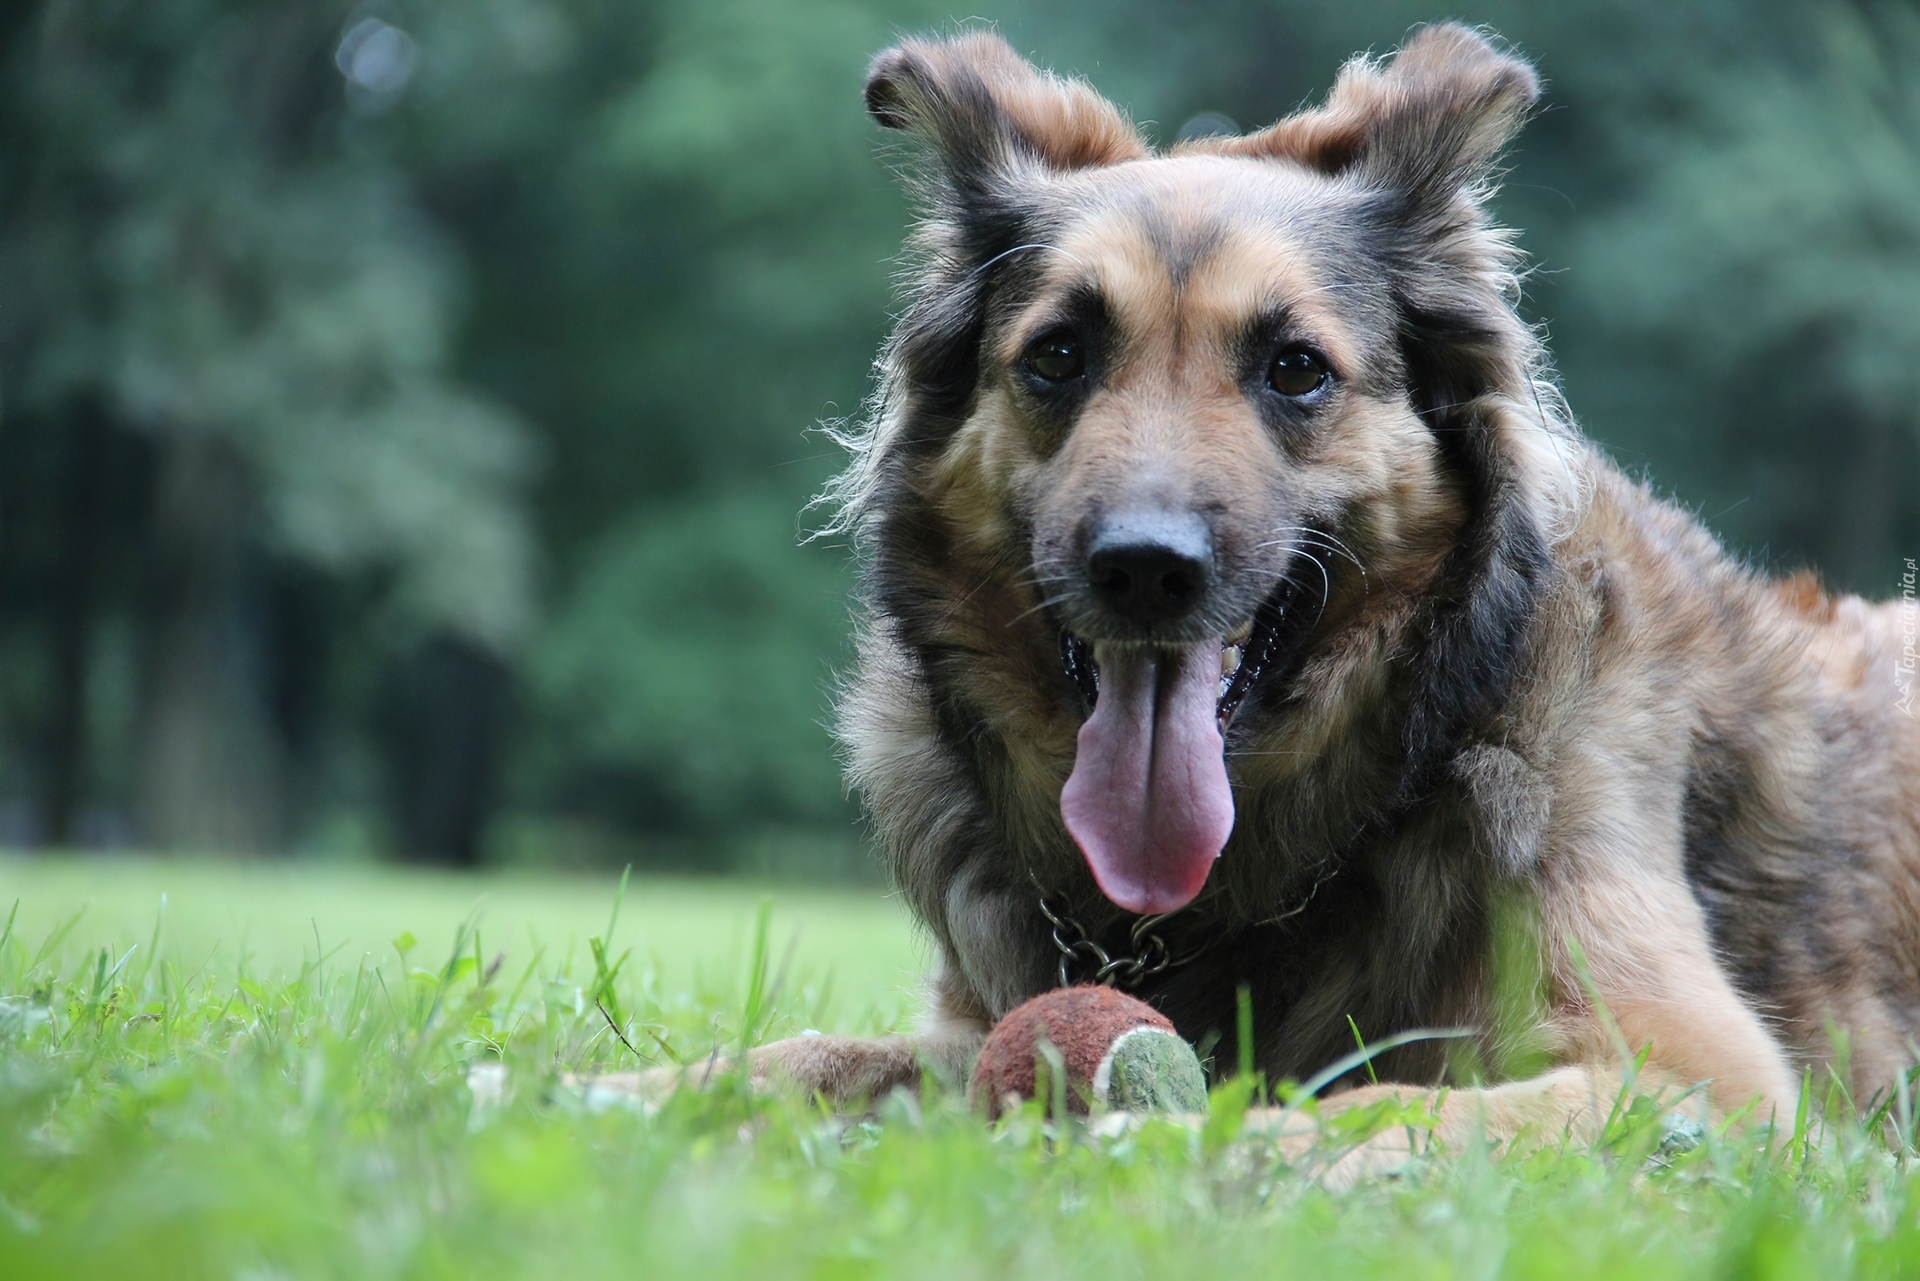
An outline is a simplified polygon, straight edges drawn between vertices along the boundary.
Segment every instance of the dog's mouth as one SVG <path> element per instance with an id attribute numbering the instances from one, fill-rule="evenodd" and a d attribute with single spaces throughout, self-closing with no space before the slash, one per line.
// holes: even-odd
<path id="1" fill-rule="evenodd" d="M 1280 654 L 1284 621 L 1298 591 L 1290 580 L 1282 584 L 1254 614 L 1216 643 L 1203 641 L 1200 645 L 1217 644 L 1220 670 L 1215 705 L 1216 719 L 1223 736 L 1249 694 L 1275 667 Z M 1062 628 L 1060 635 L 1063 670 L 1081 695 L 1090 714 L 1097 706 L 1100 688 L 1100 670 L 1095 645 Z"/>
<path id="2" fill-rule="evenodd" d="M 1079 731 L 1074 767 L 1061 795 L 1062 817 L 1104 894 L 1118 906 L 1140 914 L 1164 913 L 1184 906 L 1197 896 L 1233 828 L 1234 806 L 1225 760 L 1225 732 L 1251 693 L 1281 665 L 1299 628 L 1301 590 L 1290 575 L 1248 620 L 1218 639 L 1177 646 L 1085 640 L 1062 631 L 1062 665 L 1087 702 L 1090 713 Z"/>

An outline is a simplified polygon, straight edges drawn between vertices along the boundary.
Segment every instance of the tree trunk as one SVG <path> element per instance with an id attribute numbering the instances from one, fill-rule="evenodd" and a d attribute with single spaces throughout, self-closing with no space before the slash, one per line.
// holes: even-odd
<path id="1" fill-rule="evenodd" d="M 107 429 L 104 407 L 90 399 L 75 405 L 66 438 L 57 519 L 58 534 L 49 595 L 49 631 L 51 682 L 44 751 L 45 772 L 41 806 L 41 831 L 48 847 L 70 847 L 75 841 L 88 773 L 88 685 L 103 533 Z"/>
<path id="2" fill-rule="evenodd" d="M 485 829 L 496 807 L 500 759 L 510 711 L 510 676 L 501 660 L 465 640 L 442 635 L 396 666 L 391 675 L 380 729 L 386 748 L 394 825 L 403 856 L 411 861 L 470 867 L 479 861 Z"/>
<path id="3" fill-rule="evenodd" d="M 252 480 L 235 452 L 217 439 L 182 435 L 171 443 L 163 465 L 155 517 L 161 568 L 141 746 L 141 807 L 145 838 L 157 848 L 182 851 L 259 852 L 281 843 L 281 756 L 266 697 L 257 602 L 252 599 L 248 535 L 255 515 Z"/>

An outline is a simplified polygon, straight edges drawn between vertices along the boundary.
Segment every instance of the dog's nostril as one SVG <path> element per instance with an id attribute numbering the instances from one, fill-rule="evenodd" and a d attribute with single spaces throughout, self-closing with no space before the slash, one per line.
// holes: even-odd
<path id="1" fill-rule="evenodd" d="M 1211 534 L 1200 517 L 1152 513 L 1109 520 L 1094 538 L 1088 557 L 1088 582 L 1097 598 L 1112 612 L 1142 626 L 1170 621 L 1192 611 L 1204 597 L 1211 570 Z"/>

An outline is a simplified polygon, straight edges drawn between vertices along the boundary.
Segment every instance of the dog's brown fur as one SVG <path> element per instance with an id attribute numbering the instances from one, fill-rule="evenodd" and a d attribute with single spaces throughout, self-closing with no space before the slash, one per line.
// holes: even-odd
<path id="1" fill-rule="evenodd" d="M 1530 1044 L 1561 1066 L 1543 1078 L 1452 1093 L 1447 1125 L 1581 1124 L 1625 1048 L 1645 1048 L 1662 1079 L 1707 1083 L 1716 1106 L 1792 1112 L 1802 1068 L 1830 1061 L 1833 1028 L 1846 1036 L 1855 1098 L 1886 1089 L 1920 1041 L 1920 733 L 1892 696 L 1899 641 L 1895 610 L 1760 577 L 1729 558 L 1697 522 L 1624 478 L 1568 424 L 1535 333 L 1516 315 L 1516 252 L 1484 211 L 1492 164 L 1539 93 L 1533 70 L 1469 30 L 1446 25 L 1420 29 L 1391 61 L 1349 63 L 1327 103 L 1250 136 L 1189 142 L 1159 156 L 1089 87 L 1036 72 L 991 34 L 899 45 L 874 61 L 866 97 L 875 118 L 925 144 L 910 303 L 882 357 L 877 405 L 836 494 L 867 561 L 867 613 L 839 727 L 896 882 L 940 949 L 927 1036 L 870 1043 L 812 1037 L 763 1049 L 757 1067 L 840 1099 L 878 1094 L 930 1066 L 959 1077 L 993 1018 L 1057 981 L 1041 891 L 1065 900 L 1091 932 L 1123 939 L 1127 916 L 1101 897 L 1059 814 L 1085 704 L 1061 665 L 1060 630 L 1113 632 L 1083 591 L 1087 515 L 1144 495 L 1211 520 L 1220 581 L 1188 640 L 1221 634 L 1291 574 L 1309 586 L 1284 666 L 1257 686 L 1226 735 L 1237 822 L 1202 896 L 1165 929 L 1214 946 L 1140 990 L 1193 1039 L 1220 1037 L 1219 1062 L 1234 1062 L 1235 989 L 1252 990 L 1256 1061 L 1270 1078 L 1307 1076 L 1368 1037 L 1445 1024 L 1478 1029 L 1478 1054 L 1416 1043 L 1376 1067 L 1414 1085 L 1508 1071 Z M 1244 353 L 1273 338 L 1310 341 L 1333 371 L 1329 391 L 1307 410 L 1249 389 Z M 1086 386 L 1070 404 L 1046 400 L 1019 372 L 1029 342 L 1065 317 L 1091 335 Z M 1505 999 L 1495 951 L 1541 958 L 1539 1013 Z"/>

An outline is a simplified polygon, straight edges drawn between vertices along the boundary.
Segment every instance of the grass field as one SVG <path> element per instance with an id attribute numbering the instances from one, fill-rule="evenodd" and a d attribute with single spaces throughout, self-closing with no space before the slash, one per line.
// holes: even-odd
<path id="1" fill-rule="evenodd" d="M 1661 1151 L 1658 1109 L 1627 1107 L 1601 1145 L 1555 1144 L 1503 1158 L 1478 1147 L 1427 1153 L 1396 1176 L 1334 1194 L 1313 1178 L 1339 1142 L 1292 1164 L 1234 1135 L 1245 1088 L 1222 1087 L 1204 1132 L 1156 1123 L 1124 1138 L 1099 1138 L 1034 1109 L 990 1129 L 950 1099 L 885 1101 L 875 1119 L 846 1123 L 790 1098 L 756 1098 L 726 1077 L 657 1111 L 591 1107 L 559 1083 L 559 1072 L 688 1057 L 809 1027 L 866 1032 L 909 1020 L 920 949 L 900 912 L 877 891 L 821 891 L 693 881 L 633 881 L 610 928 L 616 881 L 473 878 L 306 866 L 0 860 L 0 965 L 0 1278 L 61 1277 L 1040 1277 L 1839 1277 L 1920 1275 L 1920 1176 L 1893 1130 L 1799 1123 L 1792 1134 L 1716 1133 L 1689 1151 Z M 505 1061 L 507 1097 L 482 1108 L 465 1085 L 468 1064 Z M 605 1005 L 636 1048 L 610 1034 Z"/>
<path id="2" fill-rule="evenodd" d="M 258 978 L 292 975 L 319 954 L 334 973 L 397 959 L 392 940 L 411 933 L 410 965 L 434 967 L 446 959 L 457 933 L 470 928 L 488 962 L 500 955 L 503 969 L 527 965 L 540 950 L 542 971 L 591 968 L 587 940 L 606 933 L 619 876 L 476 876 L 292 862 L 224 864 L 131 858 L 8 859 L 0 855 L 0 914 L 19 899 L 16 935 L 37 945 L 79 914 L 52 958 L 70 967 L 104 947 L 117 959 L 131 947 L 149 948 L 158 923 L 160 956 L 181 973 L 216 983 L 244 972 Z M 911 1014 L 926 955 L 903 913 L 882 890 L 823 890 L 716 880 L 658 879 L 633 882 L 622 901 L 615 944 L 634 953 L 629 970 L 664 994 L 699 992 L 725 997 L 743 979 L 759 907 L 769 907 L 769 940 L 776 970 L 791 950 L 795 1005 L 836 1030 L 863 1032 L 891 1027 Z"/>

